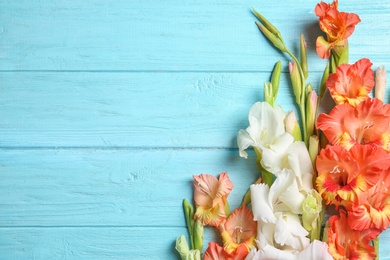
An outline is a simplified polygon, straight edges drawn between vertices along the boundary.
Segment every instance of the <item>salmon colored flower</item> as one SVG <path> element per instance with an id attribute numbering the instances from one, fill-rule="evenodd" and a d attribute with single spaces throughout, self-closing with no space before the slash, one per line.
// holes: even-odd
<path id="1" fill-rule="evenodd" d="M 347 103 L 353 106 L 357 106 L 360 102 L 368 98 L 368 95 L 373 88 L 375 84 L 374 77 L 374 72 L 371 68 L 372 64 L 369 59 L 364 58 L 351 65 L 349 64 L 342 64 L 338 66 L 335 73 L 330 74 L 326 84 L 333 99 L 338 105 L 342 104 Z"/>
<path id="2" fill-rule="evenodd" d="M 257 230 L 257 223 L 253 219 L 253 215 L 251 211 L 244 205 L 242 207 L 238 208 L 231 213 L 225 222 L 221 223 L 218 229 L 220 229 L 225 251 L 230 254 L 235 254 L 238 248 L 243 246 L 247 249 L 245 255 L 242 255 L 243 259 L 245 257 L 254 245 L 254 241 L 256 236 Z"/>
<path id="3" fill-rule="evenodd" d="M 233 188 L 233 185 L 230 180 L 227 173 L 221 173 L 218 179 L 211 175 L 206 174 L 202 174 L 198 176 L 193 175 L 194 181 L 194 198 L 196 206 L 196 210 L 194 218 L 201 221 L 203 225 L 210 225 L 218 227 L 221 222 L 226 218 L 225 208 L 227 205 L 227 197 Z"/>
<path id="4" fill-rule="evenodd" d="M 376 238 L 380 234 L 380 230 L 374 229 L 367 229 L 362 231 L 358 231 L 354 230 L 349 227 L 347 218 L 345 210 L 340 210 L 340 216 L 333 215 L 329 220 L 330 227 L 328 230 L 328 237 L 329 253 L 337 260 L 345 260 L 374 259 L 376 256 L 374 247 L 370 243 L 370 241 Z"/>
<path id="5" fill-rule="evenodd" d="M 344 49 L 347 45 L 347 39 L 353 32 L 355 28 L 355 25 L 359 23 L 360 19 L 358 15 L 352 13 L 340 12 L 337 10 L 338 6 L 338 1 L 334 0 L 332 4 L 328 4 L 323 2 L 319 3 L 315 8 L 315 12 L 319 19 L 319 23 L 321 30 L 325 32 L 327 36 L 327 41 L 321 36 L 317 38 L 316 47 L 317 52 L 320 58 L 329 58 L 331 49 L 338 48 Z"/>
<path id="6" fill-rule="evenodd" d="M 348 151 L 340 146 L 329 146 L 321 150 L 320 154 L 317 158 L 316 165 L 318 173 L 318 177 L 316 181 L 318 191 L 325 200 L 327 204 L 333 204 L 337 206 L 343 205 L 348 208 L 354 203 L 358 202 L 358 198 L 361 194 L 375 185 L 380 178 L 380 175 L 389 169 L 390 165 L 390 158 L 386 152 L 382 149 L 377 147 L 361 145 L 356 145 Z"/>
<path id="7" fill-rule="evenodd" d="M 245 259 L 245 258 L 248 253 L 247 248 L 243 245 L 239 246 L 236 251 L 232 254 L 230 254 L 225 251 L 223 247 L 219 246 L 218 244 L 214 242 L 210 242 L 208 247 L 206 251 L 205 252 L 203 260 L 240 260 Z"/>
<path id="8" fill-rule="evenodd" d="M 387 173 L 381 175 L 381 179 L 377 183 L 377 184 L 365 193 L 360 196 L 358 204 L 354 204 L 348 212 L 348 221 L 351 228 L 357 230 L 361 230 L 365 229 L 374 228 L 381 230 L 385 230 L 390 224 L 390 193 L 389 189 L 390 185 L 390 175 Z"/>
<path id="9" fill-rule="evenodd" d="M 336 145 L 340 145 L 349 150 L 354 144 L 367 144 L 381 147 L 387 151 L 390 151 L 389 143 L 390 139 L 390 104 L 384 104 L 378 99 L 374 98 L 362 101 L 356 108 L 346 104 L 335 106 L 329 114 L 320 114 L 317 121 L 317 128 L 323 131 L 323 132 L 331 144 Z"/>

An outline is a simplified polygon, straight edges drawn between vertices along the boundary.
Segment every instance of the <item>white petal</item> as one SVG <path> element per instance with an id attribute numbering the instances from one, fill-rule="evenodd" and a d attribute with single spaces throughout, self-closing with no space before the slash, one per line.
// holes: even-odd
<path id="1" fill-rule="evenodd" d="M 283 213 L 283 216 L 279 218 L 275 226 L 275 231 L 274 238 L 276 242 L 282 246 L 287 245 L 298 251 L 301 251 L 309 245 L 310 241 L 307 237 L 308 233 L 302 226 L 298 216 L 292 213 L 286 213 Z"/>
<path id="2" fill-rule="evenodd" d="M 269 197 L 272 205 L 275 205 L 276 202 L 280 197 L 288 188 L 292 183 L 294 180 L 294 175 L 291 170 L 285 169 L 278 173 L 277 177 L 274 182 L 271 186 L 269 193 Z"/>
<path id="3" fill-rule="evenodd" d="M 288 158 L 289 168 L 291 168 L 297 177 L 298 185 L 300 190 L 304 190 L 309 191 L 312 189 L 312 181 L 313 167 L 308 150 L 303 142 L 294 142 L 289 148 L 288 154 Z"/>
<path id="4" fill-rule="evenodd" d="M 275 246 L 274 243 L 275 224 L 271 223 L 266 223 L 259 221 L 261 222 L 258 222 L 257 242 L 259 248 L 262 248 L 266 246 L 267 245 Z"/>
<path id="5" fill-rule="evenodd" d="M 258 250 L 255 255 L 252 259 L 255 260 L 295 260 L 295 256 L 293 253 L 286 251 L 281 250 L 276 248 L 269 245 L 266 245 L 266 246 Z M 310 258 L 306 259 L 308 260 Z"/>
<path id="6" fill-rule="evenodd" d="M 283 119 L 280 118 L 280 111 L 276 110 L 270 105 L 266 102 L 256 102 L 251 108 L 249 112 L 248 118 L 250 125 L 247 129 L 247 131 L 254 141 L 258 144 L 262 144 L 265 146 L 272 143 L 275 138 L 285 132 L 284 127 Z"/>
<path id="7" fill-rule="evenodd" d="M 263 150 L 262 159 L 261 163 L 266 170 L 275 174 L 283 169 L 288 167 L 288 147 L 295 141 L 292 135 L 288 133 L 284 133 L 276 138 L 272 144 L 268 148 Z"/>
<path id="8" fill-rule="evenodd" d="M 255 142 L 254 141 L 250 136 L 246 130 L 241 130 L 238 132 L 237 141 L 240 156 L 246 158 L 248 157 L 248 154 L 244 151 L 250 146 L 255 146 Z"/>
<path id="9" fill-rule="evenodd" d="M 296 259 L 299 260 L 306 260 L 310 259 L 323 260 L 331 260 L 333 259 L 331 255 L 329 254 L 328 249 L 328 245 L 324 242 L 322 242 L 318 240 L 314 240 L 310 245 L 298 254 Z"/>
<path id="10" fill-rule="evenodd" d="M 255 255 L 257 251 L 256 247 L 254 245 L 246 257 L 245 260 L 253 260 Z"/>
<path id="11" fill-rule="evenodd" d="M 256 221 L 260 221 L 260 220 L 267 223 L 275 223 L 277 220 L 275 216 L 274 215 L 273 210 L 269 196 L 270 190 L 267 184 L 253 184 L 250 186 L 251 194 L 252 211 L 253 213 L 255 222 Z"/>
<path id="12" fill-rule="evenodd" d="M 287 190 L 280 195 L 279 200 L 283 202 L 293 213 L 298 214 L 302 214 L 303 210 L 302 205 L 305 199 L 305 195 L 304 195 L 299 191 L 297 183 L 295 178 L 294 177 L 292 183 L 288 186 Z"/>

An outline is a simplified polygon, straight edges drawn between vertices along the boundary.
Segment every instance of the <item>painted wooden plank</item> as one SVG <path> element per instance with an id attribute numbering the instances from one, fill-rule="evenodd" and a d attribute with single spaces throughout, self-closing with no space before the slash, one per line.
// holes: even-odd
<path id="1" fill-rule="evenodd" d="M 157 228 L 107 227 L 91 228 L 86 227 L 84 228 L 0 228 L 0 259 L 180 259 L 174 249 L 174 240 L 179 236 L 186 233 L 185 228 Z"/>
<path id="2" fill-rule="evenodd" d="M 247 115 L 252 104 L 263 99 L 263 83 L 270 80 L 270 73 L 85 73 L 16 73 L 0 73 L 0 146 L 5 147 L 139 147 L 147 148 L 156 147 L 213 147 L 236 148 L 236 135 L 239 129 L 246 128 L 248 124 Z M 294 108 L 294 102 L 290 88 L 288 74 L 283 74 L 278 101 L 286 111 Z M 311 78 L 314 86 L 318 85 L 322 73 L 312 73 Z"/>
<path id="3" fill-rule="evenodd" d="M 30 1 L 26 0 L 18 1 L 0 1 L 0 70 L 110 70 L 153 71 L 268 71 L 279 55 L 259 33 L 254 23 L 255 19 L 250 12 L 251 7 L 261 10 L 282 32 L 286 41 L 292 49 L 297 49 L 300 33 L 306 33 L 310 59 L 314 61 L 311 70 L 322 71 L 323 65 L 316 56 L 314 49 L 316 37 L 321 33 L 318 28 L 316 17 L 313 10 L 318 0 L 298 0 L 293 2 L 257 0 L 242 2 L 233 0 L 199 1 L 194 0 L 144 1 L 101 1 L 97 0 L 79 1 L 60 1 L 50 0 Z M 386 0 L 374 0 L 357 4 L 352 1 L 342 1 L 339 6 L 340 10 L 358 13 L 363 20 L 350 40 L 351 61 L 355 61 L 363 56 L 371 59 L 376 63 L 390 65 L 388 48 L 390 41 L 388 24 L 390 23 L 390 3 Z"/>
<path id="4" fill-rule="evenodd" d="M 192 149 L 149 149 L 121 149 L 117 150 L 73 149 L 61 150 L 57 149 L 29 150 L 15 149 L 7 150 L 1 149 L 0 154 L 0 170 L 1 174 L 0 191 L 0 226 L 103 226 L 110 225 L 171 227 L 184 226 L 182 199 L 192 200 L 192 174 L 208 173 L 216 175 L 227 170 L 235 188 L 228 199 L 233 209 L 240 205 L 242 197 L 251 184 L 258 176 L 254 155 L 247 160 L 239 157 L 237 150 L 205 149 L 196 150 Z"/>
<path id="5" fill-rule="evenodd" d="M 180 259 L 177 253 L 174 249 L 174 242 L 176 237 L 186 233 L 185 228 L 147 227 L 140 228 L 134 227 L 103 227 L 93 228 L 89 227 L 71 228 L 33 228 L 0 228 L 0 259 L 100 259 Z M 390 255 L 388 241 L 390 241 L 390 232 L 386 231 L 380 236 L 380 260 L 390 260 Z M 219 236 L 213 229 L 212 232 L 206 232 L 204 248 L 207 248 L 207 241 L 215 241 L 215 238 Z"/>

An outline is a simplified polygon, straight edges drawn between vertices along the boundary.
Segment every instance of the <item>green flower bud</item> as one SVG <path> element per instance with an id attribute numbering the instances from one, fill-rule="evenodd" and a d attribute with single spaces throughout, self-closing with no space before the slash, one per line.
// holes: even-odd
<path id="1" fill-rule="evenodd" d="M 317 234 L 318 229 L 322 228 L 321 227 L 321 226 L 317 224 L 317 220 L 320 216 L 320 214 L 322 210 L 322 199 L 319 193 L 314 189 L 312 189 L 311 193 L 308 194 L 305 199 L 302 205 L 303 209 L 302 219 L 303 225 L 304 228 L 308 231 L 312 233 Z"/>
<path id="2" fill-rule="evenodd" d="M 186 256 L 185 260 L 201 260 L 201 255 L 199 250 L 190 250 L 189 254 L 187 254 L 187 258 Z"/>
<path id="3" fill-rule="evenodd" d="M 262 15 L 256 11 L 256 10 L 252 8 L 252 10 L 255 15 L 260 21 L 267 29 L 269 31 L 273 34 L 279 38 L 281 38 L 280 35 L 280 33 L 276 27 L 271 23 Z"/>
<path id="4" fill-rule="evenodd" d="M 194 220 L 194 209 L 192 205 L 188 203 L 188 202 L 185 198 L 183 201 L 183 206 L 186 222 L 187 227 L 191 240 L 191 245 L 194 246 L 193 238 Z"/>
<path id="5" fill-rule="evenodd" d="M 265 82 L 264 85 L 264 96 L 265 102 L 269 103 L 272 107 L 274 105 L 275 97 L 273 95 L 273 87 L 271 82 Z"/>
<path id="6" fill-rule="evenodd" d="M 300 61 L 301 65 L 304 75 L 305 79 L 307 79 L 308 75 L 308 64 L 307 57 L 306 46 L 306 42 L 303 34 L 301 34 L 300 43 L 300 56 L 301 60 Z"/>
<path id="7" fill-rule="evenodd" d="M 316 158 L 318 154 L 319 150 L 319 140 L 318 136 L 314 135 L 313 135 L 309 137 L 309 148 L 308 146 L 309 153 L 313 166 L 314 166 Z M 314 179 L 313 181 L 315 181 Z"/>
<path id="8" fill-rule="evenodd" d="M 289 62 L 289 68 L 290 76 L 292 84 L 294 95 L 295 95 L 296 103 L 300 105 L 301 103 L 301 99 L 302 91 L 303 87 L 301 81 L 302 83 L 300 76 L 298 66 L 295 62 Z"/>
<path id="9" fill-rule="evenodd" d="M 274 46 L 283 52 L 287 51 L 284 45 L 275 34 L 274 34 L 270 31 L 263 25 L 256 21 L 256 24 L 261 32 L 272 42 Z"/>
<path id="10" fill-rule="evenodd" d="M 319 98 L 321 99 L 323 96 L 325 92 L 326 88 L 326 82 L 329 76 L 330 65 L 329 62 L 328 62 L 326 67 L 323 73 L 320 86 Z"/>
<path id="11" fill-rule="evenodd" d="M 198 249 L 196 250 L 202 251 L 203 247 L 204 232 L 204 228 L 201 222 L 202 221 L 197 220 L 196 222 L 195 220 L 194 231 L 193 230 L 194 238 L 194 242 L 193 249 Z"/>
<path id="12" fill-rule="evenodd" d="M 276 100 L 280 83 L 280 80 L 282 68 L 282 63 L 283 62 L 279 61 L 275 64 L 271 77 L 272 90 L 273 92 L 274 100 Z"/>
<path id="13" fill-rule="evenodd" d="M 184 235 L 182 235 L 176 239 L 176 245 L 175 249 L 179 252 L 181 259 L 184 260 L 186 259 L 188 254 L 190 250 L 186 239 Z"/>

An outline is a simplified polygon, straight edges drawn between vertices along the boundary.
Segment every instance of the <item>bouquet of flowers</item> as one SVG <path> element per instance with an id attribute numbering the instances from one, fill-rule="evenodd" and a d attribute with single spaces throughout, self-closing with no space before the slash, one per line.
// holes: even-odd
<path id="1" fill-rule="evenodd" d="M 319 58 L 329 59 L 317 91 L 307 82 L 308 68 L 304 35 L 300 40 L 300 54 L 298 58 L 288 49 L 279 30 L 261 14 L 252 10 L 258 20 L 256 24 L 265 37 L 279 50 L 291 59 L 288 65 L 291 82 L 299 117 L 292 111 L 286 113 L 276 102 L 282 67 L 281 61 L 276 63 L 270 81 L 264 84 L 264 101 L 255 103 L 249 111 L 249 127 L 238 132 L 237 142 L 240 157 L 248 158 L 247 149 L 252 146 L 257 157 L 256 162 L 261 176 L 249 189 L 240 207 L 230 212 L 227 198 L 233 187 L 227 173 L 221 173 L 218 179 L 214 176 L 206 174 L 194 176 L 194 208 L 186 199 L 183 204 L 189 236 L 189 243 L 184 235 L 177 239 L 176 248 L 182 259 L 263 259 L 375 259 L 378 254 L 378 235 L 390 225 L 390 105 L 383 103 L 386 80 L 384 67 L 379 67 L 375 76 L 370 60 L 363 58 L 349 65 L 348 40 L 360 20 L 357 14 L 338 11 L 338 0 L 330 4 L 322 2 L 316 5 L 315 12 L 319 19 L 320 29 L 327 35 L 317 37 L 316 48 Z M 208 247 L 203 254 L 203 235 L 205 226 L 212 226 L 219 230 L 223 243 L 209 242 Z M 329 113 L 318 113 L 323 95 L 330 95 L 335 103 Z"/>

